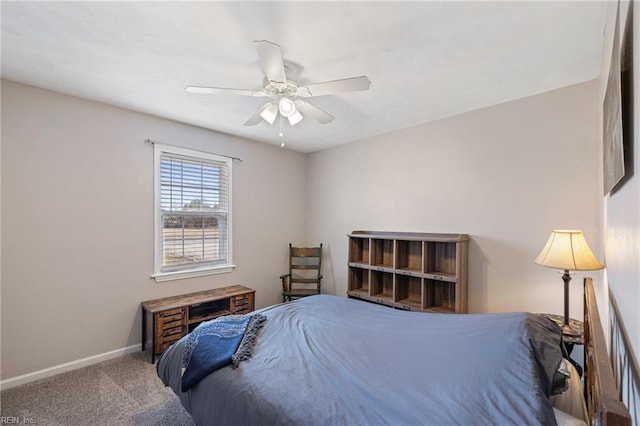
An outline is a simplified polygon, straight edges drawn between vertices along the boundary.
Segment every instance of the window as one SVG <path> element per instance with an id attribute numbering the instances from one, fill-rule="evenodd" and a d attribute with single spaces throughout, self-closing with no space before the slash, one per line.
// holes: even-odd
<path id="1" fill-rule="evenodd" d="M 163 281 L 232 271 L 233 267 L 231 245 L 231 193 L 232 159 L 215 155 L 156 143 L 154 147 L 155 153 L 155 197 L 154 201 L 155 207 L 155 269 L 153 277 L 158 281 Z"/>

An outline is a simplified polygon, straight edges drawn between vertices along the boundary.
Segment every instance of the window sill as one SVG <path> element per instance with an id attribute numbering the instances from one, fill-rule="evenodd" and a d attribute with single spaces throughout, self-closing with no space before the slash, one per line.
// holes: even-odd
<path id="1" fill-rule="evenodd" d="M 161 273 L 154 274 L 150 277 L 154 279 L 157 282 L 162 282 L 183 279 L 198 277 L 209 275 L 227 273 L 232 272 L 236 265 L 225 265 L 223 266 L 213 267 L 197 269 L 182 271 L 178 271 Z"/>

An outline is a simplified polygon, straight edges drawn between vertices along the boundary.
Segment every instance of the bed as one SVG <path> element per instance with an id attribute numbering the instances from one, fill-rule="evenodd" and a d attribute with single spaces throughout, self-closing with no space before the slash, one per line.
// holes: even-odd
<path id="1" fill-rule="evenodd" d="M 266 320 L 256 339 L 252 357 L 234 366 L 223 367 L 206 376 L 190 390 L 182 392 L 182 357 L 189 339 L 187 335 L 166 351 L 157 363 L 158 374 L 165 385 L 170 386 L 198 425 L 219 424 L 261 424 L 276 425 L 309 424 L 517 424 L 526 425 L 581 424 L 582 419 L 553 407 L 550 395 L 561 392 L 571 381 L 561 366 L 571 365 L 563 361 L 561 335 L 556 325 L 540 315 L 523 313 L 450 315 L 407 312 L 337 296 L 319 295 L 259 310 Z M 587 326 L 590 338 L 596 327 Z M 589 410 L 594 419 L 599 415 L 597 410 Z M 587 364 L 589 378 L 595 369 Z M 602 397 L 592 392 L 594 401 Z"/>

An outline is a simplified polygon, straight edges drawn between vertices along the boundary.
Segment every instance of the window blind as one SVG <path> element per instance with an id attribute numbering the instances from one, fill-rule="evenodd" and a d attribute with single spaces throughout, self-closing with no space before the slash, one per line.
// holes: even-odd
<path id="1" fill-rule="evenodd" d="M 163 152 L 160 158 L 160 203 L 162 230 L 162 257 L 161 272 L 168 272 L 207 266 L 227 264 L 229 256 L 229 237 L 228 220 L 230 193 L 229 182 L 229 161 L 186 157 L 171 153 Z"/>

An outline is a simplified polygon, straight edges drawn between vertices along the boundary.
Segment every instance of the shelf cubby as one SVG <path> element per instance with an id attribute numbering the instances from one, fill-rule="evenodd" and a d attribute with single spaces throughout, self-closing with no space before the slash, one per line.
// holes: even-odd
<path id="1" fill-rule="evenodd" d="M 393 302 L 393 279 L 394 277 L 392 273 L 385 272 L 379 271 L 370 271 L 370 296 L 379 299 L 383 300 L 385 302 Z"/>
<path id="2" fill-rule="evenodd" d="M 380 267 L 393 268 L 394 262 L 394 239 L 371 239 L 372 248 L 371 261 L 371 265 Z"/>
<path id="3" fill-rule="evenodd" d="M 203 321 L 215 318 L 224 315 L 228 315 L 230 312 L 230 299 L 221 299 L 219 300 L 194 304 L 188 307 L 188 324 L 197 324 Z"/>
<path id="4" fill-rule="evenodd" d="M 418 241 L 396 240 L 395 263 L 395 267 L 396 269 L 420 272 L 422 271 L 423 259 L 422 253 L 423 253 L 423 241 Z"/>
<path id="5" fill-rule="evenodd" d="M 403 275 L 396 275 L 396 289 L 394 302 L 398 303 L 403 308 L 408 309 L 422 309 L 422 279 L 419 277 Z"/>
<path id="6" fill-rule="evenodd" d="M 349 266 L 348 288 L 350 292 L 358 292 L 363 294 L 361 295 L 369 295 L 369 270 L 361 268 Z"/>
<path id="7" fill-rule="evenodd" d="M 456 300 L 455 283 L 426 279 L 425 284 L 426 289 L 425 294 L 425 299 L 423 302 L 425 308 L 443 312 L 455 312 Z"/>
<path id="8" fill-rule="evenodd" d="M 349 262 L 354 263 L 369 264 L 369 237 L 363 237 L 361 238 L 353 238 L 349 240 Z"/>
<path id="9" fill-rule="evenodd" d="M 456 243 L 448 242 L 426 242 L 426 250 L 424 272 L 430 274 L 448 276 L 455 276 L 456 272 Z"/>

